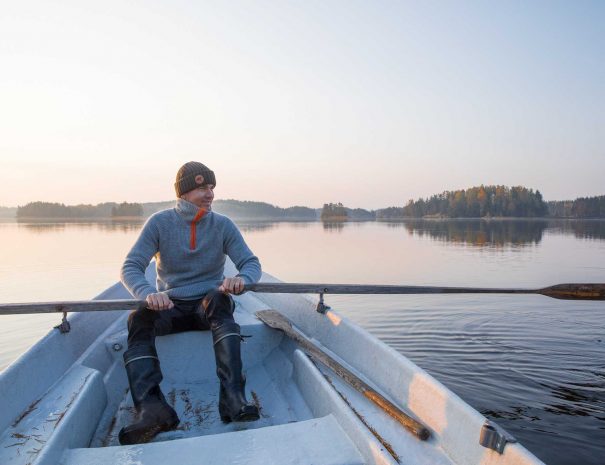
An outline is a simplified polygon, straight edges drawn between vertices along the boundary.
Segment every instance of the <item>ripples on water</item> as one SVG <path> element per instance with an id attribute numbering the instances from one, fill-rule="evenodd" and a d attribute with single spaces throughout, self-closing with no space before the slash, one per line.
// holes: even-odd
<path id="1" fill-rule="evenodd" d="M 422 367 L 475 408 L 511 432 L 528 449 L 549 464 L 605 464 L 605 303 L 560 301 L 540 296 L 425 296 L 327 296 L 327 302 Z M 416 221 L 389 224 L 247 223 L 240 225 L 249 244 L 262 261 L 264 269 L 284 280 L 294 282 L 337 282 L 395 284 L 463 285 L 489 287 L 537 287 L 565 282 L 605 282 L 605 221 Z M 140 223 L 108 223 L 0 225 L 0 244 L 5 244 L 0 265 L 0 293 L 11 301 L 88 299 L 114 282 L 122 260 L 138 233 Z M 8 363 L 59 320 L 56 315 L 7 317 L 0 331 L 0 360 Z M 8 249 L 6 244 L 19 244 Z"/>
<path id="2" fill-rule="evenodd" d="M 592 303 L 574 303 L 572 312 L 567 304 L 538 296 L 484 297 L 478 299 L 466 296 L 400 299 L 360 297 L 330 297 L 331 304 L 430 373 L 478 410 L 511 432 L 523 444 L 547 463 L 558 464 L 588 463 L 605 464 L 605 326 L 604 309 Z M 505 300 L 506 312 L 501 311 Z"/>

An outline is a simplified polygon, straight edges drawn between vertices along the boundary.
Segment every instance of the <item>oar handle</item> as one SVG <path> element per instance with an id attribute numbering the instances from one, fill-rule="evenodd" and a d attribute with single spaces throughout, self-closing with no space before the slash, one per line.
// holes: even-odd
<path id="1" fill-rule="evenodd" d="M 55 313 L 70 312 L 105 311 L 130 310 L 135 310 L 139 308 L 143 308 L 147 305 L 145 301 L 132 299 L 118 299 L 116 300 L 98 300 L 76 301 L 54 302 L 23 303 L 5 304 L 0 304 L 0 315 L 17 314 Z"/>

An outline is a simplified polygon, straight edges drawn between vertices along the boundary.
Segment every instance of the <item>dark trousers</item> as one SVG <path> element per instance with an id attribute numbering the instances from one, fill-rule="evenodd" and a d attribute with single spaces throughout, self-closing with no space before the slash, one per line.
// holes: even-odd
<path id="1" fill-rule="evenodd" d="M 217 291 L 210 291 L 203 299 L 193 300 L 185 300 L 171 299 L 175 306 L 170 309 L 157 311 L 146 308 L 131 312 L 128 318 L 128 348 L 139 345 L 151 346 L 155 347 L 155 337 L 158 336 L 194 330 L 205 330 L 214 329 L 226 322 L 233 321 L 233 310 L 234 306 L 232 298 L 228 295 Z M 201 304 L 205 299 L 205 305 Z"/>

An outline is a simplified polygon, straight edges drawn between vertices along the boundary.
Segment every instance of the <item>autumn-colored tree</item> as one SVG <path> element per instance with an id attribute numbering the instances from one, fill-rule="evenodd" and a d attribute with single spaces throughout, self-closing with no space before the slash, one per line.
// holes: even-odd
<path id="1" fill-rule="evenodd" d="M 527 217 L 539 217 L 547 215 L 547 207 L 541 196 L 540 192 L 520 186 L 510 188 L 505 186 L 482 186 L 453 191 L 445 191 L 440 194 L 434 195 L 427 199 L 410 200 L 406 206 L 398 210 L 389 209 L 385 211 L 380 211 L 376 213 L 377 218 L 412 217 L 438 216 L 453 217 L 483 217 L 487 216 L 494 217 L 512 216 Z"/>

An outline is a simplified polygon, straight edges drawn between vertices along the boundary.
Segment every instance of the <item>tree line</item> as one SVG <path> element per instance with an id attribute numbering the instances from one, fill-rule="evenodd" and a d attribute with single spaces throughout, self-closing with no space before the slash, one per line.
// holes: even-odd
<path id="1" fill-rule="evenodd" d="M 582 197 L 572 201 L 552 201 L 548 202 L 548 208 L 549 216 L 564 218 L 605 218 L 605 195 L 601 196 L 591 197 Z"/>
<path id="2" fill-rule="evenodd" d="M 410 217 L 417 218 L 427 217 L 460 218 L 493 217 L 542 217 L 547 215 L 548 207 L 539 190 L 530 189 L 520 186 L 510 187 L 497 185 L 481 186 L 452 191 L 445 191 L 425 199 L 411 200 L 403 207 L 394 207 L 378 210 L 376 214 L 376 219 L 394 219 Z"/>
<path id="3" fill-rule="evenodd" d="M 234 218 L 265 219 L 298 220 L 316 220 L 318 215 L 316 210 L 311 208 L 300 206 L 295 206 L 287 208 L 278 207 L 264 202 L 246 201 L 241 201 L 230 199 L 224 200 L 217 200 L 213 202 L 212 209 L 218 213 Z"/>
<path id="4" fill-rule="evenodd" d="M 322 209 L 315 209 L 302 206 L 283 208 L 262 202 L 228 200 L 216 200 L 213 204 L 214 211 L 234 218 L 313 221 L 319 219 L 326 221 L 343 220 L 395 220 L 407 218 L 415 218 L 528 217 L 593 218 L 605 218 L 605 196 L 579 198 L 572 201 L 555 201 L 545 202 L 539 190 L 528 189 L 524 187 L 482 186 L 453 191 L 445 191 L 425 199 L 411 200 L 403 207 L 391 207 L 373 211 L 347 208 L 341 203 L 325 203 Z M 61 203 L 41 202 L 32 202 L 16 208 L 0 207 L 0 216 L 23 218 L 99 218 L 146 217 L 157 211 L 174 206 L 174 200 L 163 202 L 137 203 L 123 203 L 107 202 L 96 205 L 83 204 L 72 206 L 67 206 Z"/>
<path id="5" fill-rule="evenodd" d="M 4 207 L 0 206 L 0 218 L 12 218 L 16 216 L 16 210 L 18 210 L 14 207 Z"/>
<path id="6" fill-rule="evenodd" d="M 63 218 L 67 219 L 84 218 L 131 217 L 139 217 L 143 215 L 143 206 L 138 203 L 131 203 L 125 202 L 119 203 L 111 202 L 107 202 L 96 205 L 83 204 L 72 206 L 68 206 L 62 203 L 42 202 L 31 202 L 23 206 L 19 206 L 16 211 L 17 218 Z"/>
<path id="7" fill-rule="evenodd" d="M 82 204 L 73 206 L 68 206 L 61 203 L 41 202 L 32 202 L 17 208 L 16 213 L 17 218 L 89 218 L 146 217 L 160 210 L 173 207 L 175 203 L 173 200 L 168 202 L 136 203 L 124 202 L 120 203 L 108 202 L 95 205 Z M 317 210 L 310 208 L 298 206 L 283 208 L 260 202 L 229 200 L 216 200 L 213 204 L 213 210 L 219 213 L 238 218 L 297 219 L 316 220 L 319 214 Z"/>

